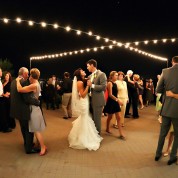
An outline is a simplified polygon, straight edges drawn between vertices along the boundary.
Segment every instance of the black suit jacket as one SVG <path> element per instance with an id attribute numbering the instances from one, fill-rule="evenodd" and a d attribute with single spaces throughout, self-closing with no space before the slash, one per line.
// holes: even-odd
<path id="1" fill-rule="evenodd" d="M 33 92 L 27 93 L 19 93 L 17 90 L 16 80 L 13 80 L 11 84 L 11 92 L 10 90 L 11 95 L 11 99 L 10 116 L 12 117 L 21 120 L 29 120 L 30 118 L 30 109 L 29 105 L 39 105 L 40 103 L 40 101 L 34 97 L 34 96 Z M 20 81 L 22 86 L 26 86 L 29 85 L 29 81 L 24 81 L 23 79 Z"/>

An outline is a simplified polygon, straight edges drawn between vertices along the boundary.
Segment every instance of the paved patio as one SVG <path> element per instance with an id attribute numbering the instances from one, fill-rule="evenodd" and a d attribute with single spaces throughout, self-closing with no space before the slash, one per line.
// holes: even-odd
<path id="1" fill-rule="evenodd" d="M 102 136 L 104 139 L 99 150 L 95 151 L 81 150 L 75 150 L 68 147 L 67 137 L 72 125 L 71 122 L 75 119 L 64 120 L 62 117 L 62 110 L 47 110 L 44 108 L 44 113 L 47 123 L 47 128 L 44 133 L 45 142 L 49 150 L 46 156 L 41 157 L 37 154 L 26 155 L 24 152 L 22 138 L 18 122 L 17 127 L 12 133 L 0 133 L 0 178 L 80 178 L 169 178 L 178 178 L 178 165 L 167 166 L 168 157 L 164 157 L 158 162 L 154 161 L 155 152 L 157 144 L 159 130 L 160 126 L 157 120 L 157 114 L 153 106 L 150 106 L 140 111 L 140 119 L 126 119 L 124 130 L 127 140 L 123 141 L 116 138 L 118 134 L 118 130 L 113 128 L 111 130 L 113 134 L 109 135 L 105 133 L 105 127 L 106 117 L 102 117 Z M 167 145 L 167 139 L 166 141 L 166 147 Z"/>

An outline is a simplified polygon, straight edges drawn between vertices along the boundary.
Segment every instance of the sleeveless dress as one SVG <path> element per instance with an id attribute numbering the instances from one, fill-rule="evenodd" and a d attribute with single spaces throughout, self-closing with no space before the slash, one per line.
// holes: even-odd
<path id="1" fill-rule="evenodd" d="M 79 116 L 76 120 L 72 122 L 73 126 L 68 136 L 69 146 L 70 147 L 76 149 L 82 149 L 95 150 L 99 149 L 100 145 L 100 141 L 101 142 L 103 138 L 99 135 L 97 130 L 96 129 L 94 122 L 89 111 L 89 98 L 87 94 L 85 98 L 80 98 L 79 103 L 80 112 Z"/>
<path id="2" fill-rule="evenodd" d="M 105 113 L 112 114 L 117 113 L 115 112 L 120 112 L 121 110 L 119 103 L 112 99 L 113 98 L 108 97 L 108 99 L 105 107 L 104 108 L 103 112 Z M 113 86 L 112 87 L 112 95 L 114 95 L 117 99 L 118 94 L 118 90 L 117 85 L 116 83 L 111 82 Z"/>
<path id="3" fill-rule="evenodd" d="M 44 118 L 40 107 L 39 106 L 31 105 L 30 104 L 31 113 L 31 117 L 29 121 L 29 132 L 33 132 L 42 131 L 44 130 L 46 126 Z M 35 97 L 38 98 L 40 93 L 40 86 L 38 83 L 37 87 L 37 91 L 35 92 L 34 93 Z"/>

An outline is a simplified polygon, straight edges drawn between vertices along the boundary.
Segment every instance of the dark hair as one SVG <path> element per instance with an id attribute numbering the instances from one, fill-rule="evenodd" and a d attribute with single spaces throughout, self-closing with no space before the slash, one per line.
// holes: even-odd
<path id="1" fill-rule="evenodd" d="M 172 58 L 172 62 L 178 63 L 178 56 L 175 56 Z"/>
<path id="2" fill-rule="evenodd" d="M 93 66 L 97 68 L 97 61 L 93 59 L 90 59 L 87 63 L 87 64 L 91 64 L 89 65 L 93 64 Z"/>
<path id="3" fill-rule="evenodd" d="M 86 87 L 87 83 L 87 79 L 83 79 L 81 75 L 81 72 L 82 68 L 77 68 L 79 69 L 75 70 L 73 75 L 76 76 L 77 80 L 78 81 L 82 81 L 84 84 L 84 89 Z"/>
<path id="4" fill-rule="evenodd" d="M 8 73 L 9 77 L 9 82 L 13 81 L 12 80 L 12 77 L 10 72 L 6 72 L 5 75 L 7 75 Z"/>
<path id="5" fill-rule="evenodd" d="M 64 77 L 68 77 L 66 78 L 70 77 L 70 73 L 68 72 L 64 72 Z"/>

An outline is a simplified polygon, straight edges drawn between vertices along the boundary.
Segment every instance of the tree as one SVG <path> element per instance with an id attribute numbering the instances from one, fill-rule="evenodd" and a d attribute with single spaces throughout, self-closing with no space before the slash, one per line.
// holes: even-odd
<path id="1" fill-rule="evenodd" d="M 5 60 L 1 59 L 0 60 L 0 68 L 2 69 L 3 73 L 3 74 L 7 72 L 10 72 L 12 76 L 14 74 L 13 65 L 8 59 L 3 59 Z"/>

